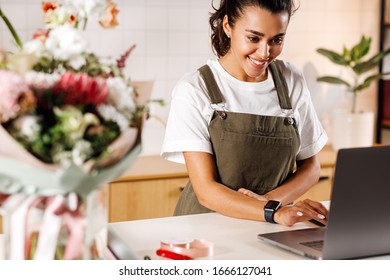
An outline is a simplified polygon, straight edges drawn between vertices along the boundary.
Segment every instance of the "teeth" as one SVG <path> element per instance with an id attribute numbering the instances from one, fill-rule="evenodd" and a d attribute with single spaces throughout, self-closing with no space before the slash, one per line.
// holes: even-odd
<path id="1" fill-rule="evenodd" d="M 252 59 L 254 58 L 249 57 L 250 60 L 257 65 L 264 65 L 265 63 L 266 62 L 261 62 L 257 60 Z"/>

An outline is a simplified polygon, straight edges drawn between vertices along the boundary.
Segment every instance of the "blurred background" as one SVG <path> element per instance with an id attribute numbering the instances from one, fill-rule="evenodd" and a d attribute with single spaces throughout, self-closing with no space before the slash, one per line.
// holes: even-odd
<path id="1" fill-rule="evenodd" d="M 117 58 L 133 44 L 137 44 L 127 61 L 126 72 L 133 81 L 153 81 L 152 98 L 165 100 L 166 106 L 151 105 L 151 117 L 146 122 L 143 137 L 143 155 L 159 155 L 165 129 L 165 122 L 169 113 L 171 91 L 177 80 L 186 72 L 195 70 L 214 55 L 211 51 L 208 20 L 209 12 L 212 11 L 211 0 L 115 0 L 119 13 L 118 19 L 119 25 L 114 29 L 104 30 L 89 23 L 86 32 L 90 49 L 101 55 Z M 344 88 L 317 82 L 316 78 L 321 75 L 344 75 L 338 67 L 316 52 L 316 48 L 326 48 L 341 52 L 344 46 L 350 47 L 359 42 L 362 35 L 373 38 L 370 53 L 374 54 L 378 51 L 380 38 L 380 0 L 299 0 L 300 7 L 291 20 L 288 30 L 283 53 L 280 58 L 294 64 L 304 72 L 315 108 L 332 142 L 331 112 L 337 108 L 350 106 Z M 41 0 L 0 0 L 1 7 L 18 31 L 23 41 L 30 39 L 35 30 L 43 26 L 42 21 L 43 15 L 40 5 Z M 377 83 L 373 83 L 358 99 L 358 109 L 377 112 Z M 8 30 L 2 21 L 0 24 L 0 49 L 16 49 Z M 383 142 L 390 141 L 389 131 L 383 131 Z"/>

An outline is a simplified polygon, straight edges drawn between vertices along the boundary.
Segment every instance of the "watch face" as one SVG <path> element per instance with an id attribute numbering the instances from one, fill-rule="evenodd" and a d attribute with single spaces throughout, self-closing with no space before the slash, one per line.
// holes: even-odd
<path id="1" fill-rule="evenodd" d="M 277 210 L 279 207 L 281 203 L 278 201 L 270 200 L 270 202 L 269 200 L 265 206 L 266 209 L 270 209 Z"/>

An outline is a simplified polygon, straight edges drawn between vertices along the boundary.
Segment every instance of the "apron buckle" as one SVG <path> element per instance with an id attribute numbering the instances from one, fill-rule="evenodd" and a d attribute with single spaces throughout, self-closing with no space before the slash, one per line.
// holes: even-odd
<path id="1" fill-rule="evenodd" d="M 214 110 L 215 113 L 223 120 L 227 118 L 227 114 L 225 110 L 225 104 L 221 103 L 223 104 L 210 104 L 211 109 Z"/>
<path id="2" fill-rule="evenodd" d="M 295 121 L 293 117 L 286 117 L 285 121 L 286 119 L 286 124 L 291 125 L 292 125 L 296 122 Z"/>
<path id="3" fill-rule="evenodd" d="M 222 120 L 226 119 L 227 117 L 227 115 L 225 111 L 215 111 Z"/>

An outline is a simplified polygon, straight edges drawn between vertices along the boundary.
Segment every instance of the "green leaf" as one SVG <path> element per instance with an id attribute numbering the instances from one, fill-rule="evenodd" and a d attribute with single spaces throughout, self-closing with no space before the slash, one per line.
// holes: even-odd
<path id="1" fill-rule="evenodd" d="M 317 81 L 329 83 L 334 84 L 343 84 L 350 88 L 352 86 L 347 82 L 345 81 L 340 78 L 332 76 L 325 76 L 317 78 Z"/>
<path id="2" fill-rule="evenodd" d="M 318 53 L 323 55 L 329 59 L 333 62 L 340 65 L 349 65 L 349 61 L 348 61 L 341 55 L 333 51 L 321 48 L 317 49 L 317 51 Z"/>
<path id="3" fill-rule="evenodd" d="M 18 48 L 21 49 L 23 48 L 23 44 L 18 35 L 18 34 L 9 20 L 6 16 L 2 11 L 0 7 L 0 16 L 3 20 L 6 25 L 11 33 L 11 34 L 13 37 Z"/>
<path id="4" fill-rule="evenodd" d="M 355 88 L 354 89 L 355 92 L 360 91 L 368 87 L 374 81 L 378 80 L 384 76 L 389 75 L 390 73 L 390 72 L 384 72 L 386 73 L 381 73 L 372 75 L 366 78 L 363 83 L 359 85 Z"/>
<path id="5" fill-rule="evenodd" d="M 370 48 L 371 40 L 371 38 L 366 38 L 363 35 L 360 41 L 360 42 L 353 47 L 352 46 L 351 53 L 351 60 L 354 62 L 359 62 L 363 56 L 364 57 L 367 54 Z"/>
<path id="6" fill-rule="evenodd" d="M 386 56 L 389 54 L 390 54 L 390 48 L 373 56 L 368 60 L 357 64 L 352 67 L 353 71 L 358 75 L 360 75 L 368 71 L 369 71 L 378 66 L 379 62 Z"/>
<path id="7" fill-rule="evenodd" d="M 346 61 L 350 61 L 351 60 L 350 55 L 350 50 L 348 49 L 344 46 L 343 49 L 343 56 Z"/>

